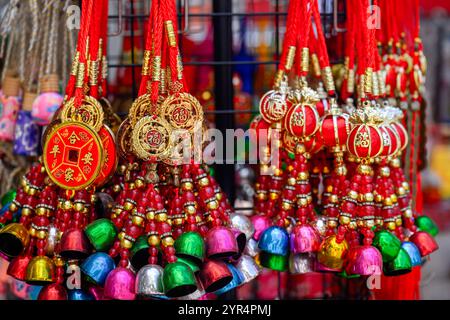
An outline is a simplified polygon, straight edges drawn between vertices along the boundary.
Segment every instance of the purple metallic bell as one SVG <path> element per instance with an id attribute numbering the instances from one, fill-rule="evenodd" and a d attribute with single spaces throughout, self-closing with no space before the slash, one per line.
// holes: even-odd
<path id="1" fill-rule="evenodd" d="M 315 252 L 319 249 L 321 242 L 320 236 L 315 228 L 307 224 L 303 224 L 299 225 L 296 225 L 293 229 L 290 235 L 290 247 L 293 254 L 302 253 Z"/>
<path id="2" fill-rule="evenodd" d="M 363 245 L 350 248 L 347 257 L 347 264 L 344 270 L 350 275 L 360 275 L 364 276 L 375 275 L 381 275 L 383 268 L 383 263 L 381 254 L 378 249 L 372 246 L 367 245 Z"/>
<path id="3" fill-rule="evenodd" d="M 268 228 L 272 225 L 271 221 L 268 217 L 261 215 L 255 215 L 250 218 L 255 230 L 253 236 L 253 238 L 257 241 L 259 241 L 261 234 Z"/>
<path id="4" fill-rule="evenodd" d="M 206 244 L 206 254 L 208 258 L 212 259 L 216 259 L 229 258 L 239 253 L 238 243 L 237 242 L 235 236 L 232 231 L 228 228 L 224 227 L 215 227 L 210 229 L 207 235 L 205 240 Z"/>
<path id="5" fill-rule="evenodd" d="M 108 274 L 105 284 L 104 290 L 104 294 L 105 298 L 113 299 L 118 300 L 134 300 L 136 296 L 135 293 L 135 276 L 133 272 L 127 268 L 119 267 Z"/>

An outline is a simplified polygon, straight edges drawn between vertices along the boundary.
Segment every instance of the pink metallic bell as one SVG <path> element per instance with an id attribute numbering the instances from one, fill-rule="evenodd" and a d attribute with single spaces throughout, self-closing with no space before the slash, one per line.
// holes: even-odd
<path id="1" fill-rule="evenodd" d="M 135 294 L 135 276 L 133 272 L 127 268 L 119 267 L 108 274 L 105 284 L 104 290 L 104 294 L 105 298 L 113 299 L 118 300 L 134 300 L 136 295 Z"/>
<path id="2" fill-rule="evenodd" d="M 60 243 L 60 253 L 64 258 L 71 259 L 83 259 L 87 257 L 91 251 L 91 247 L 90 246 L 89 241 L 83 230 L 73 228 L 75 229 L 70 229 L 64 232 L 61 238 Z"/>
<path id="3" fill-rule="evenodd" d="M 307 224 L 303 224 L 299 225 L 296 225 L 293 229 L 290 235 L 290 242 L 291 252 L 294 254 L 302 253 L 315 252 L 319 249 L 321 242 L 320 236 L 315 228 Z"/>
<path id="4" fill-rule="evenodd" d="M 68 298 L 67 292 L 65 288 L 61 284 L 55 283 L 51 284 L 43 287 L 39 293 L 38 298 L 38 300 L 67 300 Z"/>
<path id="5" fill-rule="evenodd" d="M 237 229 L 233 228 L 231 230 L 235 237 L 238 247 L 238 251 L 239 251 L 237 256 L 234 257 L 237 258 L 243 253 L 243 252 L 246 246 L 247 240 L 246 234 Z"/>
<path id="6" fill-rule="evenodd" d="M 7 271 L 8 275 L 13 277 L 18 280 L 23 281 L 25 281 L 27 272 L 27 267 L 32 258 L 30 255 L 20 255 L 22 256 L 18 256 L 12 260 L 9 264 Z"/>
<path id="7" fill-rule="evenodd" d="M 233 256 L 239 253 L 238 243 L 235 236 L 232 231 L 228 228 L 224 227 L 213 227 L 208 233 L 205 240 L 206 244 L 206 253 L 207 257 L 212 259 L 223 258 L 228 258 Z"/>
<path id="8" fill-rule="evenodd" d="M 271 220 L 267 217 L 263 215 L 255 215 L 250 218 L 254 226 L 255 231 L 253 235 L 253 238 L 257 241 L 258 241 L 263 232 L 272 225 Z"/>
<path id="9" fill-rule="evenodd" d="M 372 246 L 367 245 L 363 245 L 350 248 L 347 257 L 347 264 L 345 269 L 348 274 L 367 276 L 372 275 L 381 275 L 383 267 L 383 263 L 381 254 L 378 249 Z"/>
<path id="10" fill-rule="evenodd" d="M 439 247 L 435 239 L 428 233 L 424 231 L 419 231 L 415 233 L 410 237 L 410 241 L 414 243 L 417 247 L 419 250 L 422 257 L 426 256 L 437 250 Z"/>
<path id="11" fill-rule="evenodd" d="M 214 292 L 224 287 L 232 281 L 233 277 L 232 273 L 224 262 L 216 260 L 209 260 L 203 264 L 202 268 L 199 275 L 202 284 L 206 292 Z"/>

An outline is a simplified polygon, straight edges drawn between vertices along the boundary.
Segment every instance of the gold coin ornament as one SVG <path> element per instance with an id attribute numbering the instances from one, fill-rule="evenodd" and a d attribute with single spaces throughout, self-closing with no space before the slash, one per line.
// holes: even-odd
<path id="1" fill-rule="evenodd" d="M 201 123 L 203 120 L 203 110 L 200 104 L 196 98 L 191 95 L 187 93 L 179 93 L 172 95 L 165 99 L 161 106 L 161 113 L 166 121 L 175 129 L 184 129 L 190 131 L 194 129 L 197 123 Z"/>
<path id="2" fill-rule="evenodd" d="M 155 115 L 146 116 L 139 120 L 136 125 L 132 129 L 131 140 L 132 148 L 135 153 L 140 159 L 147 160 L 154 158 L 159 161 L 168 157 L 172 147 L 171 138 L 172 131 L 169 123 L 163 119 Z"/>
<path id="3" fill-rule="evenodd" d="M 103 108 L 99 102 L 94 98 L 90 96 L 86 96 L 83 100 L 82 104 L 78 107 L 75 106 L 75 98 L 72 98 L 65 103 L 62 110 L 60 115 L 62 122 L 73 121 L 78 121 L 84 123 L 92 128 L 98 132 L 102 127 L 104 119 L 104 115 Z"/>
<path id="4" fill-rule="evenodd" d="M 85 188 L 91 185 L 97 178 L 103 164 L 103 149 L 101 140 L 97 132 L 84 123 L 78 122 L 66 122 L 55 126 L 48 135 L 43 148 L 43 162 L 48 175 L 53 182 L 62 188 L 70 190 L 77 190 Z"/>

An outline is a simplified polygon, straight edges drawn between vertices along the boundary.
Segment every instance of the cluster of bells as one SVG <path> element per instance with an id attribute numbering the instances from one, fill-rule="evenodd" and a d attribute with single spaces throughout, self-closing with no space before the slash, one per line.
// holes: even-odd
<path id="1" fill-rule="evenodd" d="M 0 230 L 0 252 L 2 257 L 10 261 L 7 274 L 28 284 L 43 286 L 38 298 L 44 300 L 89 300 L 112 299 L 124 300 L 143 299 L 199 299 L 210 294 L 219 295 L 246 283 L 257 277 L 262 268 L 247 253 L 247 239 L 254 237 L 254 228 L 248 217 L 233 212 L 229 213 L 229 223 L 225 226 L 214 226 L 205 230 L 182 232 L 176 237 L 173 245 L 177 261 L 169 263 L 163 259 L 162 247 L 158 248 L 158 264 L 149 264 L 150 235 L 142 235 L 134 242 L 129 253 L 129 265 L 124 267 L 117 258 L 108 253 L 120 237 L 119 229 L 110 218 L 103 217 L 102 213 L 113 211 L 117 204 L 108 192 L 97 192 L 94 198 L 94 205 L 98 218 L 83 228 L 71 228 L 61 233 L 52 223 L 46 230 L 47 241 L 44 255 L 40 254 L 36 255 L 30 241 L 30 231 L 19 221 L 24 210 L 28 210 L 26 204 L 14 212 L 14 218 Z M 9 192 L 2 197 L 2 214 L 17 205 L 16 197 L 23 190 Z M 81 288 L 71 289 L 71 275 L 76 265 L 81 272 Z"/>

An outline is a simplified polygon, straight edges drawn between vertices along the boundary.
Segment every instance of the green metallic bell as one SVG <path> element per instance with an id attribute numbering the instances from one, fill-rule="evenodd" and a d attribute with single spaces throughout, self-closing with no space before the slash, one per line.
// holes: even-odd
<path id="1" fill-rule="evenodd" d="M 85 229 L 85 233 L 93 247 L 94 247 L 96 251 L 106 251 L 112 246 L 117 235 L 117 231 L 112 221 L 106 218 L 102 218 L 95 221 L 88 225 Z"/>
<path id="2" fill-rule="evenodd" d="M 348 274 L 345 270 L 344 268 L 342 271 L 336 274 L 338 276 L 345 279 L 352 279 L 362 277 L 358 274 Z"/>
<path id="3" fill-rule="evenodd" d="M 385 230 L 380 231 L 375 233 L 375 236 L 373 240 L 373 246 L 379 249 L 382 255 L 383 263 L 388 262 L 394 260 L 397 256 L 400 250 L 401 246 L 401 242 L 395 235 L 390 232 Z"/>
<path id="4" fill-rule="evenodd" d="M 178 261 L 173 263 L 167 264 L 164 270 L 163 277 L 163 282 L 164 292 L 167 297 L 178 297 L 185 296 L 194 292 L 197 290 L 197 283 L 194 274 L 188 265 L 184 263 Z"/>
<path id="5" fill-rule="evenodd" d="M 182 258 L 188 259 L 200 265 L 203 262 L 205 254 L 205 243 L 203 237 L 199 233 L 195 232 L 186 232 L 179 236 L 176 240 L 174 244 L 174 249 L 175 247 L 177 257 Z"/>
<path id="6" fill-rule="evenodd" d="M 261 266 L 277 271 L 286 271 L 288 268 L 288 264 L 289 256 L 285 256 L 272 254 L 264 251 L 261 251 L 259 255 L 260 262 Z"/>
<path id="7" fill-rule="evenodd" d="M 16 197 L 16 195 L 17 193 L 15 189 L 11 189 L 2 196 L 1 200 L 1 204 L 3 207 L 7 204 L 11 203 Z"/>
<path id="8" fill-rule="evenodd" d="M 384 264 L 384 274 L 387 276 L 395 276 L 405 274 L 410 272 L 412 268 L 412 265 L 410 257 L 408 253 L 405 249 L 401 248 L 397 256 L 394 260 Z"/>
<path id="9" fill-rule="evenodd" d="M 434 237 L 439 233 L 439 230 L 437 226 L 433 220 L 427 216 L 420 216 L 415 219 L 415 223 L 417 227 L 418 227 L 420 231 L 424 231 L 428 233 Z"/>
<path id="10" fill-rule="evenodd" d="M 133 246 L 130 251 L 130 262 L 134 269 L 137 270 L 141 269 L 144 266 L 148 264 L 149 253 L 148 250 L 149 246 L 148 241 L 148 236 L 143 235 L 136 240 Z"/>

